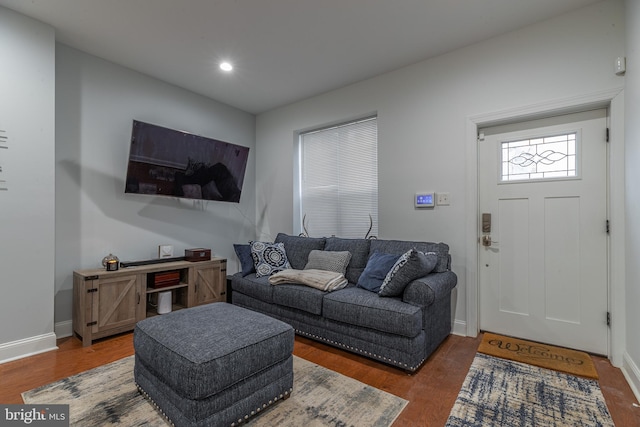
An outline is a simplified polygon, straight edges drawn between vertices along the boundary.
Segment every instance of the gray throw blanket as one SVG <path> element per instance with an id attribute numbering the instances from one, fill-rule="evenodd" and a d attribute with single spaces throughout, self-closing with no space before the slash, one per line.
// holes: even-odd
<path id="1" fill-rule="evenodd" d="M 344 275 L 337 272 L 313 269 L 303 270 L 287 269 L 274 274 L 269 277 L 269 281 L 271 285 L 288 284 L 302 284 L 324 291 L 328 292 L 344 288 L 348 282 Z"/>

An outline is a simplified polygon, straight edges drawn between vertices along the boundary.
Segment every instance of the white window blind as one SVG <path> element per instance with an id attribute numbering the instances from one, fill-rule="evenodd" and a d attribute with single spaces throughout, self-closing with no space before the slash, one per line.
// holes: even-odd
<path id="1" fill-rule="evenodd" d="M 377 119 L 373 117 L 329 128 L 304 133 L 300 135 L 300 219 L 310 236 L 319 237 L 337 236 L 347 238 L 363 238 L 369 230 L 371 217 L 373 225 L 370 235 L 378 236 L 378 185 L 377 162 Z"/>

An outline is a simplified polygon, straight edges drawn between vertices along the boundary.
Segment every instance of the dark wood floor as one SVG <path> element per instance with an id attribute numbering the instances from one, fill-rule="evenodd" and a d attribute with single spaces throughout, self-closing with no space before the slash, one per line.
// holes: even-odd
<path id="1" fill-rule="evenodd" d="M 443 426 L 454 403 L 480 342 L 481 338 L 469 338 L 451 335 L 417 372 L 411 375 L 389 366 L 297 336 L 293 354 L 406 399 L 410 402 L 395 422 L 394 427 L 405 426 Z M 133 354 L 133 334 L 129 333 L 95 342 L 92 346 L 83 348 L 80 340 L 74 337 L 64 338 L 58 341 L 58 350 L 6 363 L 0 365 L 0 404 L 22 403 L 21 393 L 25 391 L 113 361 Z M 640 407 L 634 406 L 637 401 L 619 369 L 613 367 L 607 359 L 593 356 L 599 374 L 601 387 L 616 427 L 640 427 Z"/>

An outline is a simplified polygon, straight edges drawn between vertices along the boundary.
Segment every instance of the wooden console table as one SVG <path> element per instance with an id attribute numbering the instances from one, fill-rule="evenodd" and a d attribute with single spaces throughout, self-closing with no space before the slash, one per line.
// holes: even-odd
<path id="1" fill-rule="evenodd" d="M 90 346 L 93 340 L 134 329 L 136 323 L 145 318 L 157 314 L 154 303 L 158 298 L 158 293 L 168 291 L 172 292 L 172 310 L 176 310 L 214 302 L 226 301 L 227 284 L 226 275 L 226 259 L 213 257 L 210 261 L 193 262 L 179 261 L 121 268 L 116 271 L 108 271 L 104 269 L 76 270 L 73 274 L 73 331 L 82 338 L 83 346 Z M 176 271 L 180 274 L 180 282 L 172 287 L 153 288 L 153 274 L 158 273 Z"/>

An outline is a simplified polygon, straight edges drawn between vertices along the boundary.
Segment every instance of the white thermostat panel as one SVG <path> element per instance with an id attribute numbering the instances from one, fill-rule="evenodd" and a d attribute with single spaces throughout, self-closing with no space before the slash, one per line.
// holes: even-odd
<path id="1" fill-rule="evenodd" d="M 415 200 L 414 200 L 416 208 L 433 208 L 435 205 L 435 192 L 420 192 L 415 194 Z"/>

